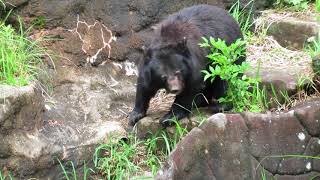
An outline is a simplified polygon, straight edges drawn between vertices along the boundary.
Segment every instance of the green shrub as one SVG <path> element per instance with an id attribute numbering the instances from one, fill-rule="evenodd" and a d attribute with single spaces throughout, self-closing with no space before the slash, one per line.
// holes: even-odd
<path id="1" fill-rule="evenodd" d="M 262 101 L 262 97 L 259 88 L 259 82 L 258 78 L 251 78 L 242 74 L 249 69 L 249 65 L 247 62 L 243 62 L 240 66 L 234 63 L 240 57 L 244 56 L 245 50 L 245 41 L 239 39 L 234 43 L 229 46 L 227 46 L 225 42 L 220 39 L 216 40 L 210 36 L 210 39 L 203 38 L 203 42 L 200 43 L 200 47 L 209 48 L 210 52 L 207 56 L 210 62 L 209 70 L 203 70 L 204 75 L 204 80 L 211 80 L 211 83 L 218 75 L 222 80 L 226 80 L 228 83 L 228 88 L 226 96 L 218 99 L 219 103 L 232 104 L 233 106 L 233 111 L 240 112 L 248 110 L 250 111 L 257 112 L 261 111 L 264 109 Z"/>
<path id="2" fill-rule="evenodd" d="M 0 21 L 0 84 L 4 84 L 20 86 L 27 85 L 30 81 L 34 80 L 36 76 L 39 69 L 37 67 L 41 61 L 41 59 L 45 52 L 42 48 L 40 48 L 37 41 L 32 41 L 25 37 L 25 34 L 22 29 L 22 25 L 20 25 L 20 29 L 18 34 L 15 30 L 11 25 L 7 25 L 3 22 Z"/>
<path id="3" fill-rule="evenodd" d="M 315 74 L 319 76 L 320 74 L 320 34 L 318 34 L 318 36 L 316 38 L 312 40 L 310 45 L 308 46 L 308 50 L 310 55 L 312 59 L 312 67 Z"/>
<path id="4" fill-rule="evenodd" d="M 83 170 L 82 174 L 78 174 L 76 170 L 76 168 L 72 161 L 68 161 L 64 166 L 63 164 L 58 158 L 57 161 L 58 161 L 63 174 L 63 177 L 67 180 L 76 180 L 80 178 L 78 177 L 83 177 L 84 180 L 90 179 L 90 173 L 94 173 L 94 171 L 90 168 L 87 167 L 85 161 L 84 163 Z M 69 163 L 69 168 L 70 166 L 72 170 L 71 172 L 66 169 L 68 168 L 64 167 L 68 165 Z"/>
<path id="5" fill-rule="evenodd" d="M 316 2 L 316 11 L 319 12 L 320 12 L 320 0 L 316 0 L 315 4 Z"/>
<path id="6" fill-rule="evenodd" d="M 281 8 L 288 7 L 294 10 L 298 11 L 302 10 L 306 10 L 308 7 L 308 0 L 276 0 L 275 4 L 276 6 Z"/>

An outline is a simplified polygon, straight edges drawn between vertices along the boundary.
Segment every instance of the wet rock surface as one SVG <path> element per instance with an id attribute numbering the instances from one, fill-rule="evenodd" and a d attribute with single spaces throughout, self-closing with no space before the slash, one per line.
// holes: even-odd
<path id="1" fill-rule="evenodd" d="M 315 117 L 319 112 L 317 103 L 320 102 L 317 98 L 316 100 L 299 105 L 299 110 L 302 111 L 313 103 L 307 113 L 299 113 L 298 116 L 295 109 L 288 112 L 259 114 L 254 113 L 232 114 L 216 114 L 212 116 L 204 123 L 200 126 L 193 129 L 178 145 L 162 168 L 158 173 L 157 179 L 203 179 L 204 177 L 208 179 L 261 179 L 261 173 L 264 172 L 267 177 L 272 177 L 278 179 L 309 179 L 320 174 L 319 168 L 320 160 L 300 156 L 319 156 L 319 148 L 320 142 L 319 135 L 311 134 L 313 127 L 302 123 L 299 119 L 306 119 L 309 117 Z M 315 119 L 310 121 L 316 124 L 318 123 Z"/>

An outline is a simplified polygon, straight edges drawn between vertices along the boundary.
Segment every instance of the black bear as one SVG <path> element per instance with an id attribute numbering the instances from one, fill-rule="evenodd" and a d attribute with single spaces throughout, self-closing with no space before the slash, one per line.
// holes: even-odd
<path id="1" fill-rule="evenodd" d="M 228 12 L 223 9 L 209 5 L 197 5 L 183 9 L 176 13 L 171 15 L 166 19 L 158 24 L 154 30 L 154 35 L 150 44 L 145 50 L 142 63 L 139 69 L 135 105 L 134 109 L 129 115 L 129 126 L 133 126 L 137 122 L 146 115 L 150 100 L 160 88 L 165 88 L 167 92 L 177 94 L 170 111 L 164 117 L 160 119 L 160 123 L 165 127 L 169 125 L 172 118 L 180 119 L 185 117 L 189 114 L 194 102 L 198 107 L 207 105 L 208 100 L 221 97 L 225 94 L 227 87 L 226 82 L 218 78 L 212 83 L 204 81 L 201 71 L 207 67 L 208 61 L 206 57 L 208 50 L 200 47 L 201 37 L 208 37 L 219 38 L 226 41 L 228 45 L 243 37 L 239 25 Z M 237 64 L 242 62 L 245 58 L 237 59 Z"/>

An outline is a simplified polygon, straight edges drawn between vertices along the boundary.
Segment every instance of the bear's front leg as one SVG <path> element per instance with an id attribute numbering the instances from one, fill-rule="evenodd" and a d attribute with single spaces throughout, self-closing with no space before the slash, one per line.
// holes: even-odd
<path id="1" fill-rule="evenodd" d="M 131 113 L 130 111 L 129 118 L 129 126 L 133 127 L 140 119 L 146 116 L 146 112 L 149 106 L 149 102 L 152 97 L 154 96 L 157 91 L 157 89 L 150 87 L 143 86 L 142 83 L 138 83 L 140 82 L 142 82 L 138 79 L 136 95 L 135 106 Z"/>
<path id="2" fill-rule="evenodd" d="M 163 127 L 167 127 L 173 125 L 173 120 L 179 120 L 189 115 L 191 111 L 194 94 L 181 94 L 181 95 L 177 95 L 175 100 L 171 107 L 170 111 L 160 119 L 160 123 Z"/>

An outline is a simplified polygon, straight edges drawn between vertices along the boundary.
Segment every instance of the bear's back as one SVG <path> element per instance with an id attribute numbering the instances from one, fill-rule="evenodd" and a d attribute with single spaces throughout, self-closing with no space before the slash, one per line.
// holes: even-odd
<path id="1" fill-rule="evenodd" d="M 162 29 L 178 24 L 180 22 L 186 26 L 191 25 L 197 27 L 200 31 L 199 36 L 203 36 L 207 37 L 207 38 L 211 36 L 215 38 L 219 38 L 225 40 L 229 44 L 230 44 L 238 39 L 243 37 L 240 28 L 238 24 L 235 20 L 226 10 L 219 8 L 215 6 L 207 5 L 197 5 L 189 7 L 183 9 L 178 12 L 171 15 L 165 20 L 161 23 L 162 25 Z M 181 33 L 186 33 L 182 30 L 180 30 Z M 193 31 L 189 33 L 194 33 Z M 200 37 L 195 37 L 198 38 Z"/>

